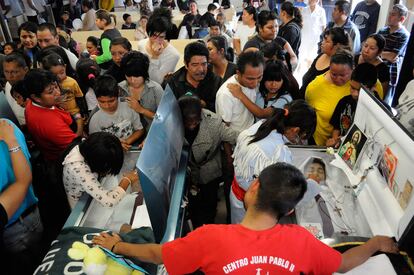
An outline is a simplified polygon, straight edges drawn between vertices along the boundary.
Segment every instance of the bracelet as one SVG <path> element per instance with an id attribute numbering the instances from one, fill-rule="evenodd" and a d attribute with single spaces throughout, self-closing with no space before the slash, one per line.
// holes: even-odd
<path id="1" fill-rule="evenodd" d="M 21 147 L 20 146 L 16 146 L 14 147 L 13 147 L 8 150 L 10 153 L 14 153 L 20 151 L 21 149 Z"/>
<path id="2" fill-rule="evenodd" d="M 131 186 L 132 182 L 129 178 L 124 176 L 122 179 L 124 179 L 128 180 L 129 183 Z"/>
<path id="3" fill-rule="evenodd" d="M 120 241 L 116 242 L 113 246 L 112 245 L 111 252 L 115 252 L 113 251 L 116 245 L 120 242 L 122 241 Z"/>

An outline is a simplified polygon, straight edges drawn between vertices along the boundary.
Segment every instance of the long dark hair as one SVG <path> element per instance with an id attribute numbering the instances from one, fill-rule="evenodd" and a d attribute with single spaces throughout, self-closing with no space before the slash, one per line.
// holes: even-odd
<path id="1" fill-rule="evenodd" d="M 284 134 L 285 130 L 291 127 L 300 127 L 300 136 L 305 135 L 304 139 L 307 139 L 314 133 L 316 125 L 316 112 L 311 106 L 307 104 L 305 100 L 299 99 L 300 100 L 295 100 L 290 103 L 283 109 L 275 109 L 272 115 L 261 125 L 257 131 L 252 137 L 252 139 L 249 144 L 259 141 L 265 138 L 274 130 L 281 134 Z"/>
<path id="2" fill-rule="evenodd" d="M 290 17 L 294 17 L 293 18 L 292 20 L 301 28 L 303 27 L 303 21 L 302 16 L 300 10 L 296 7 L 290 2 L 286 1 L 287 2 L 283 2 L 281 6 L 281 11 L 285 11 Z"/>
<path id="3" fill-rule="evenodd" d="M 283 80 L 283 83 L 277 94 L 277 99 L 281 96 L 289 93 L 294 100 L 300 98 L 299 93 L 299 87 L 296 80 L 283 62 L 278 60 L 270 60 L 266 62 L 266 64 L 262 80 L 259 87 L 259 91 L 264 98 L 266 98 L 268 92 L 265 86 L 265 81 L 278 81 Z"/>
<path id="4" fill-rule="evenodd" d="M 224 56 L 228 61 L 232 62 L 234 59 L 234 50 L 230 47 L 228 45 L 227 41 L 225 37 L 220 35 L 221 36 L 215 36 L 208 39 L 208 42 L 211 42 L 216 48 L 219 52 L 222 48 L 224 51 Z"/>

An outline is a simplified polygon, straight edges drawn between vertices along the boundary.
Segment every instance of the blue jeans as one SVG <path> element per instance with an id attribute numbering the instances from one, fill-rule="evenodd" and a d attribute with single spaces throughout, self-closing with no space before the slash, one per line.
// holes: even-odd
<path id="1" fill-rule="evenodd" d="M 19 220 L 10 226 L 4 229 L 3 238 L 5 254 L 6 256 L 8 265 L 13 274 L 31 274 L 41 260 L 42 255 L 41 251 L 42 249 L 41 244 L 43 229 L 43 227 L 37 206 L 35 210 L 23 218 L 19 218 Z"/>

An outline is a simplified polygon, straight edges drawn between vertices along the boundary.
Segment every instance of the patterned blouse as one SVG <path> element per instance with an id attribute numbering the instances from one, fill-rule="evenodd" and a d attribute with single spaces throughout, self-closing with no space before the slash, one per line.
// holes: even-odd
<path id="1" fill-rule="evenodd" d="M 125 195 L 125 190 L 119 186 L 117 186 L 111 190 L 105 190 L 98 180 L 96 173 L 92 173 L 89 166 L 85 161 L 79 150 L 79 146 L 75 146 L 69 153 L 62 164 L 63 166 L 63 182 L 70 206 L 71 206 L 72 210 L 84 192 L 86 192 L 104 206 L 112 207 L 120 202 Z"/>

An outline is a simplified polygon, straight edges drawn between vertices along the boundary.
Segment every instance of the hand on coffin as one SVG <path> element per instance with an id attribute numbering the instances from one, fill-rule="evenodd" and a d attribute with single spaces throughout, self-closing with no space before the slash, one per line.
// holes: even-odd
<path id="1" fill-rule="evenodd" d="M 102 246 L 103 247 L 113 252 L 114 249 L 116 244 L 122 241 L 121 237 L 117 234 L 116 233 L 112 233 L 112 235 L 109 234 L 105 232 L 103 234 L 102 232 L 99 236 L 95 236 L 92 240 L 93 244 Z"/>
<path id="2" fill-rule="evenodd" d="M 379 251 L 386 253 L 398 253 L 399 251 L 397 243 L 391 238 L 386 236 L 376 236 L 371 239 L 376 242 L 378 250 Z"/>
<path id="3" fill-rule="evenodd" d="M 128 172 L 124 173 L 124 175 L 123 176 L 127 178 L 131 181 L 131 184 L 139 182 L 138 181 L 138 175 L 136 170 L 135 170 Z"/>

